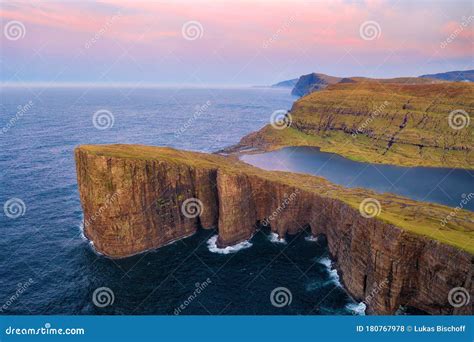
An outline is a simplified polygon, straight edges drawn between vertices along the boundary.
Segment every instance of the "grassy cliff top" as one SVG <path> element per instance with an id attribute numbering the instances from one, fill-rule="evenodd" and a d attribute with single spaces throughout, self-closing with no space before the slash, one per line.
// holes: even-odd
<path id="1" fill-rule="evenodd" d="M 401 78 L 398 82 L 376 82 L 372 80 L 330 85 L 324 90 L 312 93 L 295 102 L 290 113 L 292 121 L 290 128 L 277 130 L 268 125 L 260 131 L 243 138 L 239 146 L 244 147 L 255 147 L 266 150 L 274 149 L 286 146 L 318 146 L 323 151 L 337 153 L 353 160 L 405 166 L 453 167 L 458 168 L 474 169 L 474 157 L 472 152 L 474 144 L 474 126 L 470 121 L 470 114 L 474 112 L 474 83 L 437 82 L 422 78 L 420 84 L 405 84 Z"/>
<path id="2" fill-rule="evenodd" d="M 317 195 L 338 200 L 358 210 L 360 203 L 367 198 L 376 198 L 381 204 L 382 211 L 377 218 L 410 232 L 428 237 L 456 247 L 474 254 L 474 213 L 463 210 L 459 210 L 441 205 L 415 201 L 391 194 L 379 194 L 369 190 L 344 188 L 319 177 L 285 172 L 265 171 L 228 157 L 173 149 L 172 148 L 137 145 L 84 145 L 76 148 L 76 153 L 80 152 L 110 158 L 121 158 L 139 161 L 151 161 L 166 162 L 194 168 L 208 168 L 223 169 L 228 172 L 243 173 L 316 193 Z M 455 214 L 444 227 L 440 222 L 454 212 Z"/>

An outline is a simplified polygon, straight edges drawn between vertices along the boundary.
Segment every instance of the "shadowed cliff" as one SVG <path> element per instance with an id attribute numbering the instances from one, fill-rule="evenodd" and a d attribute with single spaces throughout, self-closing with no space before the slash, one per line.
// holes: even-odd
<path id="1" fill-rule="evenodd" d="M 443 227 L 440 223 L 453 209 L 443 206 L 413 201 L 389 194 L 382 195 L 360 189 L 344 189 L 317 177 L 280 172 L 267 172 L 222 156 L 188 152 L 165 148 L 130 145 L 115 145 L 93 146 L 80 146 L 75 151 L 79 189 L 84 213 L 84 232 L 99 252 L 112 257 L 124 257 L 159 247 L 192 234 L 199 228 L 218 228 L 218 246 L 228 246 L 250 238 L 256 231 L 258 223 L 267 222 L 278 235 L 293 234 L 302 229 L 311 229 L 313 235 L 323 234 L 327 237 L 329 249 L 346 288 L 356 300 L 368 300 L 368 312 L 380 314 L 393 314 L 401 305 L 415 307 L 433 314 L 458 314 L 472 312 L 472 304 L 456 309 L 448 303 L 447 294 L 453 287 L 462 286 L 472 292 L 474 214 L 462 210 Z M 369 199 L 370 206 L 362 206 Z"/>

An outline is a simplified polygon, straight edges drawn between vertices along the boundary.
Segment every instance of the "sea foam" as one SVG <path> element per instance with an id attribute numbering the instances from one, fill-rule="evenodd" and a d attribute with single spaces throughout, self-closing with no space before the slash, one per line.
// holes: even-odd
<path id="1" fill-rule="evenodd" d="M 311 242 L 316 242 L 318 241 L 318 237 L 316 236 L 311 235 L 306 237 L 305 236 L 305 240 Z"/>
<path id="2" fill-rule="evenodd" d="M 268 237 L 271 242 L 276 243 L 286 244 L 287 243 L 285 239 L 284 238 L 280 238 L 279 235 L 273 232 L 272 231 Z"/>
<path id="3" fill-rule="evenodd" d="M 318 261 L 325 266 L 329 274 L 329 276 L 332 282 L 336 284 L 338 286 L 342 287 L 339 276 L 336 269 L 332 268 L 332 261 L 327 257 L 322 257 L 324 258 L 320 258 Z"/>
<path id="4" fill-rule="evenodd" d="M 250 248 L 253 244 L 248 241 L 243 241 L 234 245 L 225 247 L 223 248 L 219 248 L 217 247 L 217 243 L 218 235 L 214 235 L 207 241 L 208 249 L 211 253 L 226 254 L 235 253 L 243 249 Z"/>
<path id="5" fill-rule="evenodd" d="M 365 315 L 366 305 L 364 302 L 359 302 L 361 303 L 351 303 L 346 305 L 346 308 L 351 311 L 356 315 Z"/>

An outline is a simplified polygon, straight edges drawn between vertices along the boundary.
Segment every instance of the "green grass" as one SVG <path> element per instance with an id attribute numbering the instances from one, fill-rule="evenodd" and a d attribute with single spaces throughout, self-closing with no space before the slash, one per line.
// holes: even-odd
<path id="1" fill-rule="evenodd" d="M 474 254 L 474 213 L 464 210 L 457 211 L 455 218 L 442 227 L 441 221 L 453 212 L 453 208 L 435 204 L 415 201 L 391 194 L 380 194 L 364 189 L 344 188 L 331 183 L 323 178 L 302 174 L 266 171 L 256 168 L 232 158 L 215 155 L 177 150 L 170 148 L 156 147 L 137 145 L 84 145 L 77 148 L 81 151 L 107 158 L 114 158 L 127 159 L 140 162 L 154 160 L 177 164 L 194 168 L 224 169 L 229 172 L 240 173 L 257 176 L 271 181 L 296 187 L 306 191 L 312 192 L 322 197 L 335 199 L 345 203 L 358 210 L 360 202 L 368 197 L 375 198 L 381 202 L 382 210 L 377 218 L 394 225 L 409 232 L 425 236 L 456 247 Z M 301 132 L 289 130 L 283 130 L 294 138 L 301 138 Z"/>
<path id="2" fill-rule="evenodd" d="M 277 130 L 268 125 L 261 130 L 242 139 L 240 145 L 258 147 L 269 150 L 287 146 L 318 146 L 323 151 L 336 153 L 353 160 L 407 166 L 455 167 L 459 168 L 474 169 L 474 156 L 472 152 L 474 140 L 474 123 L 458 130 L 453 129 L 449 124 L 449 113 L 455 110 L 462 110 L 469 114 L 474 112 L 474 84 L 446 82 L 432 84 L 422 84 L 382 83 L 371 81 L 365 82 L 332 85 L 324 90 L 312 93 L 295 102 L 291 111 L 292 121 L 291 127 L 283 130 Z"/>

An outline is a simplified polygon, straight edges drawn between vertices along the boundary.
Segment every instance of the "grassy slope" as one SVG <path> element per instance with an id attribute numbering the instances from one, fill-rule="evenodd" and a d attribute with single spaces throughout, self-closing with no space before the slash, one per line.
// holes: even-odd
<path id="1" fill-rule="evenodd" d="M 382 211 L 378 218 L 413 233 L 426 236 L 467 251 L 474 254 L 474 214 L 468 211 L 462 210 L 458 211 L 456 215 L 444 228 L 439 223 L 455 209 L 440 205 L 420 202 L 389 194 L 377 194 L 371 191 L 363 189 L 348 189 L 335 185 L 320 177 L 284 172 L 275 172 L 265 171 L 227 157 L 165 148 L 136 145 L 85 145 L 78 148 L 93 154 L 111 157 L 126 158 L 138 160 L 154 160 L 187 165 L 194 167 L 209 168 L 220 167 L 230 172 L 243 173 L 259 176 L 273 181 L 290 185 L 316 193 L 321 196 L 340 200 L 357 209 L 362 200 L 368 197 L 379 199 L 382 207 Z"/>
<path id="2" fill-rule="evenodd" d="M 337 153 L 354 160 L 409 166 L 424 166 L 474 168 L 473 145 L 474 129 L 472 124 L 460 130 L 453 130 L 448 123 L 448 116 L 451 111 L 460 109 L 472 114 L 474 107 L 474 84 L 444 82 L 431 84 L 415 84 L 368 82 L 361 82 L 332 85 L 322 91 L 312 93 L 296 101 L 291 111 L 293 122 L 290 129 L 276 130 L 267 125 L 262 130 L 243 139 L 241 145 L 253 146 L 268 149 L 273 149 L 285 146 L 318 146 L 324 151 Z M 351 134 L 358 131 L 356 135 Z"/>

